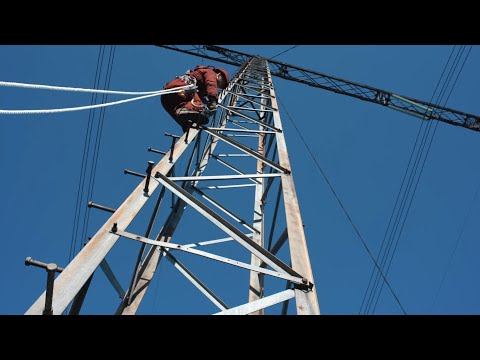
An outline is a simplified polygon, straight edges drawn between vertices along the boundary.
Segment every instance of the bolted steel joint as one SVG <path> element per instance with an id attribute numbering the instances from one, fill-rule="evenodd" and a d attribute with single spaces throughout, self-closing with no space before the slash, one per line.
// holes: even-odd
<path id="1" fill-rule="evenodd" d="M 312 290 L 314 286 L 314 284 L 309 281 L 305 278 L 302 278 L 302 284 L 294 284 L 294 288 L 299 289 L 303 291 L 307 292 Z"/>

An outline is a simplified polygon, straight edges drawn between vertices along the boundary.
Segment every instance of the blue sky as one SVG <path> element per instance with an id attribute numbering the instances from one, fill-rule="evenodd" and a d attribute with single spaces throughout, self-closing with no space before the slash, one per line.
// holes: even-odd
<path id="1" fill-rule="evenodd" d="M 0 161 L 2 168 L 0 189 L 3 206 L 1 221 L 3 249 L 0 258 L 6 269 L 0 275 L 4 287 L 12 296 L 2 296 L 0 302 L 3 314 L 23 314 L 45 289 L 46 274 L 43 270 L 24 266 L 26 256 L 64 266 L 68 263 L 85 135 L 89 111 L 42 115 L 0 115 Z M 480 141 L 480 133 L 440 122 L 388 275 L 390 283 L 408 314 L 476 314 L 480 312 L 480 292 L 477 279 L 480 273 L 478 232 L 475 228 L 475 216 L 480 211 L 480 194 L 475 195 L 480 183 L 480 171 L 476 159 Z M 327 176 L 373 254 L 378 253 L 421 122 L 416 118 L 379 106 L 274 77 L 276 92 Z M 321 309 L 323 314 L 358 314 L 373 267 L 373 263 L 285 113 L 281 113 Z M 324 46 L 302 45 L 276 58 L 281 61 L 427 101 L 432 95 L 453 46 Z M 158 161 L 160 157 L 146 151 L 148 147 L 166 150 L 171 142 L 163 132 L 180 133 L 179 128 L 166 114 L 157 98 L 107 108 L 105 115 L 92 200 L 115 209 L 140 181 L 122 173 L 125 168 L 143 173 L 148 160 Z M 0 80 L 52 85 L 92 88 L 94 82 L 99 46 L 0 46 Z M 198 64 L 210 64 L 210 61 L 152 46 L 122 46 L 116 47 L 110 86 L 112 90 L 141 91 L 161 89 L 166 82 Z M 169 263 L 162 261 L 155 279 L 139 311 L 143 314 L 186 314 L 215 312 L 216 308 L 173 269 Z M 91 104 L 91 95 L 0 87 L 0 109 L 33 109 L 71 107 Z M 247 271 L 211 265 L 178 255 L 196 272 L 212 276 L 211 285 L 231 305 L 239 304 L 246 300 L 248 286 Z M 480 115 L 479 46 L 474 46 L 448 102 L 448 107 Z M 98 270 L 84 305 L 84 314 L 112 314 L 118 303 L 118 298 L 102 273 Z M 108 256 L 108 262 L 126 289 L 139 245 L 122 238 Z M 211 225 L 198 219 L 200 231 L 189 223 L 181 224 L 175 241 L 179 243 L 210 239 Z M 401 314 L 401 309 L 385 286 L 374 314 Z M 271 57 L 291 46 L 225 46 L 236 50 Z M 108 217 L 107 213 L 91 209 L 86 236 L 92 236 Z M 131 226 L 131 232 L 144 233 L 147 215 L 138 218 Z M 236 69 L 228 65 L 216 64 L 234 73 Z"/>

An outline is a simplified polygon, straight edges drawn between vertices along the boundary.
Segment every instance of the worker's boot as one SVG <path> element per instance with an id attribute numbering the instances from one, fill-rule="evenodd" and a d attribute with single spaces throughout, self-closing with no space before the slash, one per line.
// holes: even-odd
<path id="1" fill-rule="evenodd" d="M 183 127 L 181 128 L 185 128 L 188 126 L 188 122 L 189 120 L 194 124 L 200 125 L 204 125 L 208 123 L 209 121 L 208 117 L 200 112 L 183 107 L 176 110 L 176 114 L 177 122 Z"/>

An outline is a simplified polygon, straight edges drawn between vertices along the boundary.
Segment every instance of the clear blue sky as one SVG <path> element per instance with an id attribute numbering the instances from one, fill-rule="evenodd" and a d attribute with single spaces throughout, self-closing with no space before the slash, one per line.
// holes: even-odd
<path id="1" fill-rule="evenodd" d="M 0 223 L 3 247 L 0 258 L 5 270 L 0 275 L 6 296 L 1 296 L 0 307 L 3 314 L 23 314 L 45 289 L 46 274 L 44 270 L 24 266 L 26 256 L 65 267 L 68 262 L 82 155 L 89 111 L 43 115 L 0 115 L 0 195 L 3 207 Z M 480 133 L 440 122 L 388 276 L 390 283 L 408 314 L 480 314 L 480 289 L 478 285 L 480 244 L 476 218 L 480 210 L 480 194 L 474 195 L 480 184 L 480 168 L 477 160 L 480 143 Z M 281 79 L 273 78 L 276 91 L 372 252 L 378 253 L 421 122 L 416 118 L 372 104 Z M 373 265 L 361 242 L 319 172 L 288 117 L 281 112 L 321 309 L 323 314 L 358 314 Z M 302 45 L 275 59 L 427 101 L 431 97 L 453 46 L 312 46 Z M 159 157 L 146 151 L 148 147 L 166 150 L 170 142 L 163 132 L 179 133 L 179 128 L 164 111 L 157 98 L 108 108 L 105 117 L 92 200 L 115 209 L 140 181 L 122 173 L 125 168 L 143 173 L 148 160 L 158 161 Z M 74 87 L 93 88 L 99 46 L 0 46 L 0 80 Z M 110 86 L 112 90 L 141 91 L 161 89 L 166 82 L 198 64 L 210 61 L 152 46 L 117 46 Z M 170 263 L 162 261 L 156 278 L 139 310 L 140 314 L 169 314 L 212 313 L 217 309 L 173 269 Z M 92 95 L 9 88 L 0 88 L 0 109 L 32 109 L 70 107 L 90 104 Z M 196 273 L 216 274 L 210 284 L 228 304 L 235 305 L 246 300 L 248 285 L 245 270 L 226 270 L 224 265 L 204 265 L 191 257 L 179 255 Z M 446 106 L 480 115 L 480 48 L 474 46 Z M 84 306 L 84 314 L 112 313 L 120 301 L 100 270 L 95 276 Z M 110 264 L 126 289 L 139 245 L 122 238 L 107 257 Z M 182 222 L 173 242 L 184 243 L 210 239 L 211 226 L 199 219 L 200 229 Z M 375 314 L 400 314 L 401 310 L 385 286 L 376 308 Z M 225 46 L 230 48 L 267 57 L 274 56 L 291 46 Z M 87 236 L 92 236 L 108 217 L 107 213 L 91 209 Z M 133 223 L 130 230 L 140 234 L 145 231 L 147 214 Z M 227 65 L 216 64 L 234 73 L 236 69 Z"/>

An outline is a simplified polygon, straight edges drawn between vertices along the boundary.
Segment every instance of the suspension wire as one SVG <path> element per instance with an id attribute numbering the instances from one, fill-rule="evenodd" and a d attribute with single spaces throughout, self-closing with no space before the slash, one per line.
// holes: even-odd
<path id="1" fill-rule="evenodd" d="M 386 277 L 381 270 L 377 262 L 365 241 L 353 221 L 339 197 L 336 192 L 326 174 L 319 164 L 316 158 L 300 132 L 292 118 L 283 103 L 277 94 L 278 100 L 294 127 L 301 139 L 304 145 L 315 163 L 317 168 L 320 172 L 333 194 L 335 198 L 339 204 L 342 210 L 349 221 L 372 261 L 381 274 L 384 280 L 395 299 L 402 310 L 404 314 L 407 314 L 402 304 Z"/>
<path id="2" fill-rule="evenodd" d="M 421 167 L 420 172 L 417 178 L 413 192 L 413 194 L 407 209 L 407 214 L 408 216 L 413 199 L 413 197 L 415 194 L 428 156 L 439 122 L 435 120 L 433 127 L 433 133 L 430 139 Z M 388 273 L 400 239 L 404 226 L 406 222 L 406 217 L 405 215 L 402 225 L 392 254 L 386 272 Z M 451 88 L 448 96 L 444 101 L 442 106 L 446 106 L 446 104 L 456 84 L 460 74 L 469 55 L 470 51 L 469 51 L 464 59 L 463 63 Z M 450 83 L 457 68 L 466 47 L 467 46 L 463 46 L 457 61 L 456 60 L 455 69 L 451 73 L 451 74 L 448 78 L 449 83 Z M 445 86 L 441 98 L 436 102 L 440 105 L 446 93 L 448 86 Z M 375 311 L 382 288 L 380 288 L 379 296 L 377 298 L 373 311 Z"/>
<path id="3" fill-rule="evenodd" d="M 396 235 L 403 217 L 404 221 L 408 216 L 408 210 L 404 215 L 405 207 L 410 196 L 410 204 L 415 196 L 414 192 L 411 196 L 412 185 L 415 180 L 419 164 L 424 153 L 425 145 L 432 126 L 433 122 L 429 122 L 421 125 L 419 132 L 421 135 L 424 124 L 425 126 L 418 150 L 416 152 L 416 145 L 412 151 L 412 154 L 415 154 L 415 160 L 409 173 L 408 167 L 406 173 L 408 177 L 407 184 L 402 197 L 398 211 L 396 215 L 393 227 L 387 241 L 387 245 L 381 259 L 381 265 L 384 270 L 389 259 L 391 260 L 391 254 L 390 252 L 394 243 L 398 244 L 400 237 Z M 379 281 L 378 274 L 376 274 L 372 290 L 369 296 L 366 307 L 366 313 L 375 307 L 381 294 L 377 292 L 379 285 Z M 451 72 L 455 65 L 458 58 L 459 52 L 458 52 L 452 64 L 437 98 L 435 103 L 439 103 L 439 98 L 443 93 L 446 85 L 450 78 Z M 433 93 L 430 101 L 431 103 L 436 93 Z M 374 314 L 374 310 L 370 313 Z M 453 54 L 454 48 L 451 54 Z"/>
<path id="4" fill-rule="evenodd" d="M 395 214 L 396 207 L 406 178 L 409 171 L 410 166 L 424 123 L 421 124 L 403 181 L 393 210 L 390 219 L 378 257 L 382 257 L 381 266 L 386 269 L 385 274 L 388 274 L 395 254 L 417 189 L 436 131 L 438 124 L 438 120 L 434 123 L 429 121 L 424 132 L 407 183 L 394 223 L 393 227 L 384 252 L 382 256 L 382 252 L 392 220 Z M 377 296 L 377 291 L 380 279 L 377 273 L 371 290 L 370 285 L 376 269 L 373 269 L 362 303 L 361 310 L 367 299 L 364 313 L 368 313 L 373 306 L 372 314 L 375 312 L 383 287 L 383 282 L 380 286 L 380 290 Z M 448 73 L 435 103 L 441 104 L 465 49 L 463 46 L 457 53 Z M 455 51 L 455 46 L 452 50 L 435 89 L 430 102 L 431 103 L 442 80 L 451 58 Z M 457 80 L 463 68 L 463 64 L 457 76 Z M 456 80 L 450 91 L 451 93 L 456 83 Z M 407 200 L 410 195 L 410 200 L 407 206 Z M 428 141 L 429 143 L 425 152 L 425 147 Z M 430 134 L 433 125 L 433 132 L 430 136 Z M 393 244 L 393 251 L 390 255 L 390 253 Z M 449 97 L 446 98 L 444 107 Z M 369 288 L 372 292 L 368 293 Z M 413 186 L 413 192 L 410 194 Z M 404 215 L 405 207 L 406 211 Z"/>
<path id="5" fill-rule="evenodd" d="M 90 183 L 89 183 L 87 199 L 92 199 L 93 192 L 95 181 L 100 147 L 103 130 L 104 120 L 105 116 L 106 108 L 101 109 L 100 117 L 97 128 L 97 134 L 94 148 L 93 159 L 90 174 Z M 107 69 L 107 72 L 104 84 L 104 89 L 108 89 L 110 86 L 111 77 L 113 66 L 114 57 L 115 57 L 116 46 L 115 45 L 110 49 L 109 62 Z M 81 239 L 86 239 L 88 228 L 90 213 L 90 208 L 87 208 L 85 216 L 84 225 L 82 234 Z M 106 101 L 108 97 L 108 93 L 104 93 L 103 96 L 102 102 Z"/>
<path id="6" fill-rule="evenodd" d="M 68 260 L 69 264 L 73 257 L 75 247 L 76 247 L 78 227 L 78 223 L 81 209 L 81 203 L 83 202 L 80 197 L 83 196 L 83 190 L 85 174 L 86 164 L 86 160 L 88 157 L 88 153 L 91 129 L 92 117 L 90 111 L 87 126 L 87 130 L 85 135 L 83 151 L 82 162 L 80 169 L 79 181 L 77 191 L 76 204 L 73 225 L 69 256 Z M 99 47 L 99 52 L 97 60 L 97 64 L 94 81 L 94 87 L 98 86 L 99 79 L 103 60 L 104 47 L 103 45 Z M 95 103 L 96 99 L 96 94 L 92 94 L 91 104 Z"/>
<path id="7" fill-rule="evenodd" d="M 412 173 L 409 169 L 415 154 L 417 155 L 413 163 L 412 168 L 413 169 L 417 161 L 419 152 L 416 152 L 417 146 L 423 130 L 424 126 L 429 127 L 427 123 L 422 121 L 419 128 L 406 170 L 405 171 L 401 186 L 397 194 L 397 198 L 391 214 L 389 222 L 383 238 L 380 250 L 377 256 L 377 260 L 380 259 L 382 270 L 384 267 L 387 253 L 391 245 L 392 237 L 400 216 L 403 212 L 402 208 L 403 208 L 408 192 Z M 379 279 L 375 267 L 372 271 L 368 285 L 364 295 L 359 313 L 360 314 L 365 303 L 364 314 L 368 313 L 370 307 L 377 289 Z M 446 64 L 438 81 L 429 103 L 432 103 L 433 99 L 447 69 L 455 49 L 455 46 L 451 52 Z M 390 227 L 394 218 L 395 219 L 391 228 Z M 398 210 L 397 208 L 397 204 L 399 204 Z M 391 231 L 389 236 L 389 228 Z M 420 142 L 422 145 L 423 139 Z M 372 288 L 369 287 L 372 284 Z M 373 284 L 372 279 L 374 279 Z"/>
<path id="8" fill-rule="evenodd" d="M 279 56 L 299 46 L 300 45 L 297 45 L 293 46 L 290 48 L 284 51 L 283 51 L 276 55 L 268 59 L 270 60 L 274 59 L 274 58 Z"/>
<path id="9" fill-rule="evenodd" d="M 446 278 L 446 276 L 450 269 L 452 265 L 458 248 L 466 226 L 471 216 L 472 210 L 474 203 L 475 199 L 476 199 L 480 189 L 480 183 L 479 183 L 475 192 L 473 196 L 468 209 L 459 233 L 456 240 L 455 245 L 449 257 L 449 260 L 445 269 L 442 276 L 441 281 L 434 297 L 431 307 L 431 311 L 433 311 Z"/>
<path id="10" fill-rule="evenodd" d="M 94 117 L 92 115 L 92 110 L 90 110 L 87 123 L 87 129 L 85 134 L 82 159 L 80 170 L 77 192 L 73 225 L 72 228 L 72 237 L 70 243 L 70 248 L 68 260 L 69 264 L 73 258 L 76 251 L 78 231 L 79 231 L 80 217 L 81 216 L 85 181 L 91 137 Z M 99 49 L 93 87 L 96 88 L 99 86 L 103 61 L 105 47 L 103 44 Z M 92 93 L 91 104 L 96 104 L 97 93 Z M 64 311 L 64 314 L 68 314 L 71 308 L 72 304 L 71 302 Z"/>

